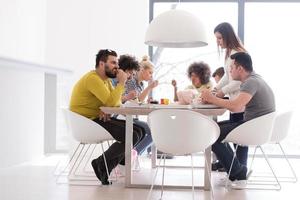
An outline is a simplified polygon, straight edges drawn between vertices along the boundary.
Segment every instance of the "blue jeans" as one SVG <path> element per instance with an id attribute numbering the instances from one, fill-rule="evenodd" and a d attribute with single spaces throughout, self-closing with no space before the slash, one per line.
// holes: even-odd
<path id="1" fill-rule="evenodd" d="M 150 146 L 151 146 L 153 141 L 152 138 L 150 129 L 147 123 L 143 121 L 137 120 L 139 119 L 135 119 L 133 120 L 134 124 L 143 129 L 143 131 L 145 134 L 144 136 L 139 143 L 135 146 L 135 150 L 139 153 L 137 154 L 140 155 Z"/>
<path id="2" fill-rule="evenodd" d="M 240 146 L 237 148 L 236 155 L 240 163 L 246 166 L 247 166 L 248 152 L 248 146 Z M 243 120 L 244 116 L 244 112 L 240 112 L 242 113 L 230 113 L 230 122 L 239 122 Z M 236 146 L 238 145 L 234 144 L 234 148 L 236 148 Z M 221 121 L 220 123 L 222 123 Z"/>
<path id="3" fill-rule="evenodd" d="M 225 143 L 221 143 L 229 133 L 235 128 L 245 122 L 243 121 L 233 122 L 229 120 L 218 123 L 221 131 L 218 139 L 212 146 L 212 150 L 216 155 L 219 161 L 223 165 L 227 172 L 228 173 L 230 168 L 233 157 L 233 151 L 229 145 Z M 237 180 L 235 179 L 241 180 L 246 179 L 247 167 L 243 163 L 245 163 L 246 162 L 247 163 L 248 152 L 248 148 L 246 146 L 247 150 L 247 151 L 244 151 L 242 147 L 240 154 L 240 158 L 235 158 L 232 167 L 231 174 L 229 178 L 232 180 Z M 242 160 L 243 164 L 239 161 Z M 239 149 L 241 147 L 238 147 L 238 151 Z"/>

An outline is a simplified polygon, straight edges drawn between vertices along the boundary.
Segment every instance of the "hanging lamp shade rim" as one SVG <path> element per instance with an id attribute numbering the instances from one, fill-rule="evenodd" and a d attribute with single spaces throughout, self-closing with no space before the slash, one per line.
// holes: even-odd
<path id="1" fill-rule="evenodd" d="M 200 19 L 194 15 L 186 11 L 182 10 L 171 10 L 163 13 L 159 15 L 154 19 L 150 23 L 145 36 L 145 44 L 152 46 L 178 48 L 196 47 L 200 47 L 208 45 L 204 26 Z"/>
<path id="2" fill-rule="evenodd" d="M 145 45 L 146 44 L 150 46 L 154 46 L 168 48 L 191 48 L 207 46 L 208 44 L 207 42 L 197 41 L 191 42 L 193 41 L 183 42 L 177 42 L 159 41 L 145 41 Z"/>

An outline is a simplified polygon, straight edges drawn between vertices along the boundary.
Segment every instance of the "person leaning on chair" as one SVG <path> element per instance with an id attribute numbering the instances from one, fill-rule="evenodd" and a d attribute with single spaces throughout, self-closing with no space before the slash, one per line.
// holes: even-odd
<path id="1" fill-rule="evenodd" d="M 70 104 L 70 110 L 86 117 L 96 122 L 108 131 L 116 141 L 104 152 L 107 162 L 108 172 L 110 173 L 119 163 L 125 165 L 125 121 L 113 118 L 99 110 L 99 107 L 104 106 L 108 106 L 112 107 L 121 105 L 121 98 L 124 91 L 124 86 L 128 76 L 124 71 L 119 69 L 117 57 L 117 52 L 107 49 L 105 50 L 100 50 L 96 56 L 96 61 L 95 70 L 93 70 L 84 75 L 76 84 L 73 89 Z M 92 166 L 97 177 L 104 185 L 112 184 L 108 181 L 108 176 L 105 169 L 105 163 L 102 155 L 92 161 Z M 133 125 L 133 146 L 137 145 L 139 141 L 143 138 L 145 134 L 142 128 L 137 125 Z M 118 82 L 117 87 L 112 87 L 111 78 L 116 78 Z"/>
<path id="2" fill-rule="evenodd" d="M 233 99 L 223 99 L 213 95 L 209 90 L 202 91 L 201 97 L 203 102 L 214 104 L 218 106 L 226 108 L 231 111 L 239 110 L 245 106 L 244 120 L 236 122 L 228 121 L 225 123 L 218 123 L 221 131 L 220 136 L 216 142 L 212 146 L 212 150 L 217 156 L 222 165 L 223 165 L 228 174 L 233 156 L 233 152 L 230 146 L 223 143 L 222 142 L 229 132 L 243 123 L 250 120 L 275 111 L 275 101 L 273 91 L 265 81 L 257 74 L 253 70 L 251 56 L 247 53 L 241 51 L 230 56 L 233 61 L 230 67 L 230 73 L 233 79 L 242 82 L 239 95 Z M 247 166 L 243 164 L 237 159 L 236 159 L 233 164 L 231 173 L 229 177 L 230 181 L 236 181 L 235 185 L 246 185 Z M 247 161 L 248 154 L 244 155 L 243 160 Z"/>

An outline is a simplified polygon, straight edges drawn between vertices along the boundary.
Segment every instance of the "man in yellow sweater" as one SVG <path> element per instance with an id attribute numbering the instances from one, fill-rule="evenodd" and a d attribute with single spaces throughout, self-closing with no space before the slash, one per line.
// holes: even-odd
<path id="1" fill-rule="evenodd" d="M 117 57 L 117 53 L 114 51 L 106 49 L 107 50 L 100 50 L 96 56 L 96 61 L 95 70 L 93 70 L 84 75 L 76 84 L 73 89 L 70 104 L 70 110 L 86 117 L 96 122 L 107 130 L 117 142 L 113 143 L 105 153 L 107 161 L 108 172 L 110 173 L 119 163 L 124 165 L 125 147 L 125 121 L 112 118 L 108 115 L 99 110 L 99 107 L 104 106 L 119 106 L 121 102 L 121 98 L 124 91 L 124 86 L 127 79 L 127 75 L 123 70 L 119 69 Z M 102 155 L 92 161 L 92 165 L 97 178 L 105 185 L 111 184 L 108 180 L 109 175 L 106 172 L 103 156 Z M 145 135 L 142 128 L 134 124 L 133 131 L 133 141 L 134 147 Z M 111 83 L 111 78 L 115 78 L 119 81 L 115 88 Z"/>

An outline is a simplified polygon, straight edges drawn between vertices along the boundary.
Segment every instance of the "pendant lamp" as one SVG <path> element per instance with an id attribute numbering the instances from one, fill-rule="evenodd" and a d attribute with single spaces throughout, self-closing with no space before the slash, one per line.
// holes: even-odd
<path id="1" fill-rule="evenodd" d="M 151 21 L 145 35 L 145 44 L 150 46 L 154 46 L 168 48 L 183 48 L 200 47 L 208 45 L 207 41 L 206 34 L 202 21 L 194 15 L 186 11 L 182 10 L 173 9 L 173 10 L 168 11 L 161 14 Z"/>

